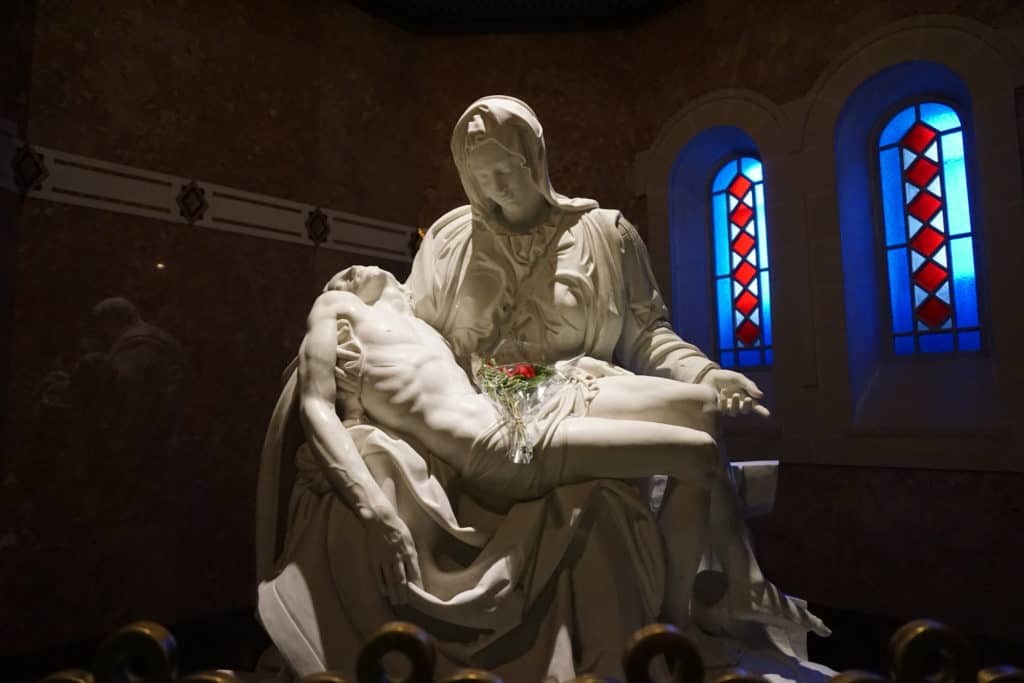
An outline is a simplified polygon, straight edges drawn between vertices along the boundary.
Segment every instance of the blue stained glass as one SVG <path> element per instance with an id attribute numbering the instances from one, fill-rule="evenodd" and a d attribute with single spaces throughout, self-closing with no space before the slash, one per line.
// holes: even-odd
<path id="1" fill-rule="evenodd" d="M 728 224 L 724 195 L 715 195 L 713 201 L 714 242 L 715 260 L 715 276 L 729 275 L 729 255 L 730 251 L 729 240 L 727 236 Z"/>
<path id="2" fill-rule="evenodd" d="M 762 270 L 759 276 L 762 294 L 761 298 L 764 317 L 763 333 L 765 345 L 772 345 L 772 330 L 771 301 L 769 275 L 767 271 Z"/>
<path id="3" fill-rule="evenodd" d="M 952 333 L 939 333 L 935 334 L 925 334 L 920 336 L 918 340 L 921 352 L 952 352 L 954 349 Z"/>
<path id="4" fill-rule="evenodd" d="M 739 365 L 742 367 L 756 366 L 762 364 L 762 359 L 761 350 L 742 350 L 738 352 L 739 360 Z"/>
<path id="5" fill-rule="evenodd" d="M 902 110 L 890 119 L 879 138 L 879 165 L 889 287 L 889 304 L 892 317 L 893 348 L 897 354 L 978 350 L 981 346 L 980 315 L 974 257 L 963 123 L 951 106 L 938 102 L 921 102 Z M 908 214 L 908 206 L 920 193 L 929 193 L 940 200 L 940 209 L 927 223 L 946 237 L 931 256 L 923 256 L 910 247 L 907 241 L 928 228 Z M 913 283 L 913 274 L 930 262 L 949 271 L 949 278 L 933 295 Z M 901 144 L 906 132 L 918 121 L 939 132 L 920 157 Z M 933 296 L 949 305 L 952 313 L 940 325 L 941 331 L 933 330 L 919 318 L 918 308 Z M 920 189 L 903 174 L 923 156 L 939 164 L 939 173 Z M 919 245 L 923 250 L 932 247 L 926 232 Z"/>
<path id="6" fill-rule="evenodd" d="M 730 294 L 730 278 L 722 278 L 717 281 L 717 294 L 719 333 L 719 349 L 729 349 L 734 347 L 735 343 L 733 337 L 732 304 L 732 298 Z"/>
<path id="7" fill-rule="evenodd" d="M 904 243 L 906 240 L 904 230 L 904 214 L 901 171 L 898 158 L 898 148 L 891 148 L 880 153 L 880 165 L 884 216 L 885 230 L 887 246 Z"/>
<path id="8" fill-rule="evenodd" d="M 946 201 L 946 209 L 949 219 L 949 231 L 951 235 L 957 235 L 971 233 L 971 227 L 962 131 L 942 135 L 943 172 L 947 194 Z"/>
<path id="9" fill-rule="evenodd" d="M 981 347 L 981 341 L 980 332 L 976 331 L 970 331 L 968 332 L 962 332 L 958 334 L 958 341 L 959 349 L 963 351 L 979 351 Z"/>
<path id="10" fill-rule="evenodd" d="M 716 304 L 719 349 L 723 364 L 762 365 L 766 362 L 762 350 L 771 336 L 770 305 L 770 292 L 765 291 L 768 286 L 766 224 L 764 204 L 763 169 L 761 162 L 753 157 L 743 157 L 726 162 L 718 171 L 712 183 L 712 238 L 715 251 L 714 259 Z M 741 344 L 736 338 L 734 329 L 746 319 L 762 328 L 759 337 L 749 349 L 740 350 Z M 742 203 L 728 193 L 728 188 L 740 171 L 754 184 Z M 729 213 L 741 203 L 753 209 L 753 219 L 744 231 L 731 224 Z M 756 276 L 747 286 L 741 285 L 732 278 L 732 271 L 742 264 L 756 268 Z M 754 238 L 753 251 L 742 257 L 732 251 L 732 243 L 742 233 Z M 757 306 L 746 317 L 736 309 L 736 299 L 745 293 L 758 298 Z"/>
<path id="11" fill-rule="evenodd" d="M 773 351 L 770 349 L 766 349 L 764 353 L 765 357 L 765 365 L 773 365 Z"/>
<path id="12" fill-rule="evenodd" d="M 955 128 L 959 128 L 961 124 L 960 119 L 953 109 L 944 104 L 931 102 L 921 104 L 920 109 L 921 119 L 926 123 L 937 130 L 941 133 Z"/>
<path id="13" fill-rule="evenodd" d="M 729 162 L 722 167 L 715 177 L 712 186 L 712 192 L 725 191 L 737 171 L 737 166 L 735 162 Z"/>
<path id="14" fill-rule="evenodd" d="M 899 142 L 916 120 L 916 115 L 915 108 L 912 106 L 901 111 L 892 118 L 881 133 L 879 145 L 884 146 Z"/>
<path id="15" fill-rule="evenodd" d="M 741 171 L 744 175 L 753 182 L 757 183 L 763 181 L 763 168 L 762 164 L 759 160 L 749 157 L 745 157 L 740 160 Z"/>
<path id="16" fill-rule="evenodd" d="M 973 247 L 973 237 L 959 237 L 951 240 L 950 247 L 952 254 L 954 287 L 957 321 L 960 327 L 971 327 L 979 325 L 979 320 Z"/>
<path id="17" fill-rule="evenodd" d="M 895 337 L 894 342 L 895 352 L 900 355 L 912 354 L 915 352 L 914 343 L 914 337 L 907 335 L 905 336 L 899 336 Z"/>
<path id="18" fill-rule="evenodd" d="M 758 249 L 759 267 L 764 268 L 769 268 L 768 255 L 768 243 L 766 225 L 766 215 L 763 184 L 759 184 L 755 186 L 756 209 L 758 232 L 757 236 L 758 240 Z"/>
<path id="19" fill-rule="evenodd" d="M 731 352 L 722 352 L 721 357 L 719 363 L 722 366 L 727 368 L 736 366 L 735 357 L 735 353 L 730 351 Z"/>
<path id="20" fill-rule="evenodd" d="M 888 251 L 890 294 L 890 302 L 894 333 L 907 332 L 912 331 L 912 314 L 910 302 L 909 281 L 909 274 L 907 266 L 906 247 Z"/>

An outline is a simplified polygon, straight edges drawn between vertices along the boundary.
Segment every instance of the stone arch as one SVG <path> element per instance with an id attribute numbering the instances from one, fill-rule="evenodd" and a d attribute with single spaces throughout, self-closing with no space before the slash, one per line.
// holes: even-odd
<path id="1" fill-rule="evenodd" d="M 809 231 L 809 252 L 814 255 L 815 284 L 814 315 L 819 328 L 846 332 L 817 337 L 817 358 L 829 360 L 819 365 L 826 405 L 838 406 L 828 417 L 835 427 L 896 428 L 917 431 L 930 428 L 989 429 L 997 425 L 1001 397 L 1011 396 L 990 383 L 995 364 L 1006 367 L 1017 380 L 1003 383 L 1004 390 L 1022 381 L 1020 363 L 999 362 L 1024 330 L 1019 316 L 998 314 L 1012 309 L 1013 248 L 1013 226 L 1022 222 L 1020 153 L 1013 91 L 1024 82 L 1024 60 L 1007 34 L 963 18 L 918 17 L 889 25 L 850 48 L 824 72 L 804 100 L 805 114 L 799 123 L 799 181 L 804 188 L 805 215 L 817 217 L 819 229 Z M 972 211 L 977 234 L 986 247 L 977 260 L 989 283 L 991 355 L 987 358 L 934 360 L 928 364 L 890 363 L 881 351 L 881 303 L 883 299 L 872 251 L 878 247 L 871 206 L 873 196 L 871 134 L 887 113 L 899 104 L 923 97 L 939 97 L 955 103 L 969 122 L 973 182 Z M 969 392 L 953 393 L 949 384 L 953 377 L 972 378 Z M 913 396 L 922 392 L 932 398 L 933 410 L 921 410 Z"/>

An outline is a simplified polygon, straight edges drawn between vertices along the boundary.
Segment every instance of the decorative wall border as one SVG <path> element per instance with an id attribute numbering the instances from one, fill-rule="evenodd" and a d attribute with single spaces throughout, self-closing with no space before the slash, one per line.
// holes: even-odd
<path id="1" fill-rule="evenodd" d="M 145 217 L 164 221 L 370 256 L 397 262 L 411 262 L 411 245 L 416 234 L 414 227 L 246 191 L 204 181 L 117 164 L 25 143 L 17 138 L 13 124 L 0 119 L 0 188 L 21 192 L 32 198 Z"/>

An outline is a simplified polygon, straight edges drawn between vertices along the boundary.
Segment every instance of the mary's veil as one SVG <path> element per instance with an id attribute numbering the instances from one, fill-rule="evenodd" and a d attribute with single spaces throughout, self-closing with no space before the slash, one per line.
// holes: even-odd
<path id="1" fill-rule="evenodd" d="M 483 194 L 469 169 L 468 156 L 471 149 L 485 140 L 497 142 L 509 152 L 521 156 L 529 169 L 534 183 L 550 205 L 561 210 L 580 211 L 598 208 L 596 200 L 585 198 L 570 198 L 555 191 L 550 180 L 542 127 L 535 113 L 527 104 L 513 97 L 502 95 L 492 95 L 477 100 L 463 113 L 454 129 L 451 142 L 452 155 L 467 197 L 475 212 L 486 221 L 494 214 L 495 203 Z"/>

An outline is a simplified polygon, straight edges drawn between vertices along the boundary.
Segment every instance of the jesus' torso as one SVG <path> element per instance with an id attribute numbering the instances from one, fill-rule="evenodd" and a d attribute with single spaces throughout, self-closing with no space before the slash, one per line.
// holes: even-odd
<path id="1" fill-rule="evenodd" d="M 467 452 L 481 429 L 494 420 L 494 409 L 477 391 L 455 359 L 447 343 L 431 326 L 407 312 L 399 312 L 388 306 L 369 306 L 360 301 L 346 307 L 338 316 L 339 321 L 347 321 L 361 349 L 359 399 L 366 414 L 381 425 L 402 433 L 413 435 L 437 454 Z"/>

